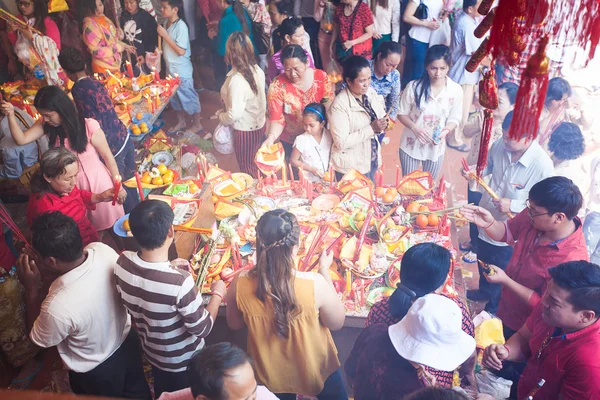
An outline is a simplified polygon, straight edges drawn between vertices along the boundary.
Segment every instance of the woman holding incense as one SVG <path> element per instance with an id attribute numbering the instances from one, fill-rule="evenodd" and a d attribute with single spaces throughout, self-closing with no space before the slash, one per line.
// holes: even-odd
<path id="1" fill-rule="evenodd" d="M 117 29 L 114 24 L 104 13 L 104 5 L 102 0 L 81 0 L 78 4 L 78 8 L 83 38 L 84 42 L 92 56 L 92 69 L 94 73 L 105 73 L 105 71 L 115 72 L 120 70 L 122 59 L 122 51 L 132 54 L 136 54 L 136 48 L 132 45 L 126 44 L 119 39 Z"/>
<path id="2" fill-rule="evenodd" d="M 12 104 L 2 101 L 0 107 L 2 111 L 8 118 L 9 125 L 14 141 L 19 145 L 27 144 L 47 135 L 51 146 L 60 147 L 65 147 L 77 154 L 80 169 L 77 178 L 77 186 L 81 189 L 96 193 L 101 193 L 113 187 L 113 183 L 120 178 L 118 168 L 109 146 L 104 132 L 97 121 L 89 118 L 85 119 L 78 113 L 74 104 L 62 90 L 55 86 L 48 86 L 39 90 L 33 103 L 41 116 L 29 129 L 23 132 L 17 122 Z M 96 230 L 101 231 L 112 228 L 115 221 L 125 214 L 121 204 L 102 203 L 97 205 L 96 210 L 92 213 L 88 211 L 87 216 Z M 125 190 L 121 187 L 118 196 L 119 203 L 124 202 L 126 195 Z"/>
<path id="3" fill-rule="evenodd" d="M 348 399 L 340 371 L 340 364 L 330 330 L 338 330 L 342 328 L 345 318 L 345 309 L 337 295 L 329 274 L 329 269 L 333 260 L 333 253 L 322 252 L 319 262 L 319 272 L 299 272 L 295 263 L 300 241 L 300 229 L 296 216 L 286 211 L 278 209 L 266 213 L 259 220 L 256 228 L 257 236 L 257 264 L 252 270 L 242 273 L 234 279 L 227 293 L 227 322 L 231 329 L 248 328 L 248 351 L 253 359 L 257 378 L 282 400 L 295 399 L 297 393 L 324 399 Z"/>
<path id="4" fill-rule="evenodd" d="M 27 74 L 39 79 L 45 79 L 49 85 L 63 86 L 66 80 L 57 58 L 61 47 L 61 39 L 59 30 L 56 24 L 48 15 L 48 8 L 46 0 L 18 0 L 16 3 L 21 15 L 17 18 L 24 23 L 8 22 L 9 28 L 8 38 L 19 61 L 25 66 L 29 73 Z"/>

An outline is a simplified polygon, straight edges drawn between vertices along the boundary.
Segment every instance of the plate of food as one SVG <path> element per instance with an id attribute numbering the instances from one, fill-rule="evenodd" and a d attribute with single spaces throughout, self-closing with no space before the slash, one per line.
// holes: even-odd
<path id="1" fill-rule="evenodd" d="M 124 237 L 133 237 L 130 227 L 129 222 L 129 215 L 131 214 L 126 214 L 117 220 L 113 226 L 113 231 L 117 236 Z"/>
<path id="2" fill-rule="evenodd" d="M 152 163 L 155 165 L 165 164 L 163 165 L 168 166 L 174 161 L 174 156 L 168 151 L 159 151 L 154 154 L 152 158 Z"/>

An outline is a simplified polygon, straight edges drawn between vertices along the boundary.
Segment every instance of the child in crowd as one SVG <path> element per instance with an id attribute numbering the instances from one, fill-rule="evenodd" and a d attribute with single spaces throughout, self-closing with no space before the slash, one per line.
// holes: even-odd
<path id="1" fill-rule="evenodd" d="M 303 115 L 303 123 L 305 132 L 295 139 L 294 146 L 291 156 L 291 164 L 297 168 L 301 168 L 308 173 L 308 179 L 312 181 L 316 181 L 324 177 L 325 172 L 329 170 L 329 164 L 332 142 L 332 138 L 329 131 L 326 127 L 327 121 L 325 107 L 319 103 L 310 103 L 304 108 Z"/>
<path id="2" fill-rule="evenodd" d="M 188 271 L 189 265 L 187 261 L 179 259 L 170 262 L 169 249 L 173 243 L 174 233 L 173 227 L 174 213 L 168 204 L 159 200 L 147 200 L 134 207 L 129 219 L 132 234 L 141 248 L 139 252 L 127 251 L 122 254 L 115 269 L 117 288 L 126 307 L 131 315 L 140 334 L 145 355 L 152 366 L 156 399 L 164 392 L 171 392 L 190 387 L 187 367 L 193 354 L 204 347 L 204 339 L 210 332 L 226 290 L 223 281 L 215 281 L 211 287 L 213 296 L 206 307 L 192 277 Z M 181 270 L 177 266 L 187 268 Z"/>
<path id="3" fill-rule="evenodd" d="M 30 228 L 37 217 L 47 212 L 54 211 L 59 211 L 73 218 L 79 227 L 84 246 L 92 242 L 98 241 L 98 233 L 86 216 L 87 210 L 94 210 L 97 203 L 110 201 L 113 197 L 113 187 L 99 194 L 79 189 L 76 184 L 79 171 L 78 158 L 74 153 L 63 147 L 53 147 L 44 153 L 40 163 L 40 171 L 32 178 L 31 187 L 32 194 L 29 198 L 26 214 Z"/>
<path id="4" fill-rule="evenodd" d="M 164 27 L 159 25 L 157 29 L 159 35 L 164 39 L 163 54 L 168 74 L 178 74 L 180 79 L 180 86 L 171 99 L 171 106 L 177 111 L 178 123 L 169 131 L 175 133 L 185 128 L 193 130 L 197 135 L 203 131 L 201 122 L 201 108 L 198 95 L 194 88 L 193 75 L 193 66 L 191 62 L 191 47 L 188 27 L 181 17 L 183 10 L 182 0 L 163 0 L 160 5 L 163 16 L 166 20 Z M 187 126 L 183 112 L 194 118 L 191 126 Z"/>
<path id="5" fill-rule="evenodd" d="M 459 15 L 453 27 L 451 47 L 452 51 L 452 65 L 448 76 L 454 81 L 460 84 L 463 88 L 462 123 L 452 134 L 448 135 L 448 146 L 462 152 L 468 152 L 470 147 L 463 142 L 463 127 L 467 123 L 469 114 L 474 98 L 475 88 L 481 77 L 479 70 L 472 72 L 466 71 L 465 67 L 470 57 L 477 49 L 485 38 L 475 38 L 474 31 L 479 23 L 479 15 L 477 10 L 482 0 L 464 0 L 463 5 L 463 11 Z"/>
<path id="6" fill-rule="evenodd" d="M 146 73 L 150 72 L 150 68 L 146 64 L 145 57 L 147 53 L 151 53 L 155 51 L 158 43 L 157 24 L 155 18 L 147 11 L 140 7 L 140 0 L 124 0 L 124 8 L 120 18 L 120 24 L 124 33 L 124 40 L 129 44 L 135 47 L 137 52 L 137 63 L 139 68 Z"/>

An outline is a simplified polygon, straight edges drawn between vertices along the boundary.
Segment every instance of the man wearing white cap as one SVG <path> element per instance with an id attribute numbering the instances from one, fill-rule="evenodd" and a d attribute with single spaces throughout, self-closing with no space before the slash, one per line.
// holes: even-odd
<path id="1" fill-rule="evenodd" d="M 406 395 L 421 388 L 435 383 L 431 371 L 435 369 L 447 371 L 453 371 L 468 359 L 475 351 L 475 340 L 462 330 L 462 314 L 460 309 L 451 299 L 435 294 L 430 294 L 416 300 L 405 317 L 399 322 L 388 327 L 384 324 L 377 324 L 366 328 L 358 338 L 346 363 L 345 368 L 348 378 L 354 382 L 354 395 L 355 400 L 376 399 L 401 399 Z"/>

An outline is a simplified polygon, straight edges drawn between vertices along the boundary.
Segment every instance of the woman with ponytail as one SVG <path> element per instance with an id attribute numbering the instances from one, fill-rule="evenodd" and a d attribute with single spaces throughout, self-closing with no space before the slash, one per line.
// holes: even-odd
<path id="1" fill-rule="evenodd" d="M 394 325 L 404 318 L 415 300 L 429 294 L 439 294 L 449 298 L 457 304 L 462 312 L 462 331 L 474 337 L 474 325 L 469 310 L 459 297 L 445 295 L 441 291 L 447 279 L 451 263 L 451 254 L 447 249 L 433 243 L 420 243 L 408 249 L 402 258 L 400 273 L 400 282 L 391 297 L 384 299 L 372 306 L 367 318 L 366 327 L 377 324 Z M 442 386 L 452 386 L 453 372 L 430 369 L 429 372 L 436 377 L 436 382 Z M 473 371 L 473 366 L 467 362 L 460 369 L 461 375 L 470 376 Z"/>
<path id="2" fill-rule="evenodd" d="M 295 259 L 298 253 L 300 240 L 300 228 L 294 215 L 283 210 L 274 210 L 266 213 L 259 220 L 256 228 L 257 236 L 257 265 L 249 272 L 241 274 L 234 279 L 227 294 L 227 321 L 231 329 L 248 328 L 248 351 L 253 359 L 258 380 L 283 400 L 295 399 L 297 394 L 309 395 L 320 399 L 339 400 L 348 398 L 339 370 L 340 364 L 330 330 L 342 329 L 345 317 L 344 307 L 337 295 L 329 274 L 333 253 L 324 253 L 320 256 L 318 273 L 297 271 Z"/>
<path id="3" fill-rule="evenodd" d="M 266 110 L 265 75 L 257 63 L 252 44 L 248 36 L 242 32 L 234 32 L 227 41 L 225 59 L 226 63 L 232 66 L 232 70 L 227 74 L 227 78 L 220 91 L 221 99 L 225 109 L 216 111 L 221 124 L 234 127 L 234 145 L 236 157 L 240 171 L 258 178 L 258 170 L 254 162 L 254 158 L 264 138 L 265 128 Z"/>
<path id="4" fill-rule="evenodd" d="M 446 136 L 461 124 L 462 114 L 463 89 L 459 84 L 451 80 L 447 75 L 451 65 L 450 49 L 444 45 L 434 45 L 427 50 L 425 57 L 425 71 L 421 78 L 410 82 L 402 93 L 398 115 L 400 122 L 405 126 L 400 144 L 399 155 L 403 174 L 406 175 L 420 168 L 424 171 L 430 173 L 434 179 L 438 176 L 443 164 L 446 147 Z"/>

